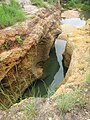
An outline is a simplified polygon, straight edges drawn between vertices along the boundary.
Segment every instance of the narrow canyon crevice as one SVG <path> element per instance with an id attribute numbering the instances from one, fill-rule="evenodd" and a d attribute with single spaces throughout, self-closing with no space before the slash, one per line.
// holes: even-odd
<path id="1" fill-rule="evenodd" d="M 76 30 L 72 33 L 68 34 L 66 41 L 67 41 L 66 49 L 64 53 L 64 64 L 67 68 L 68 66 L 68 70 L 66 74 L 65 78 L 62 82 L 55 94 L 54 93 L 53 98 L 56 94 L 56 96 L 61 94 L 64 93 L 68 93 L 75 90 L 79 87 L 85 82 L 86 78 L 87 75 L 90 74 L 90 59 L 89 61 L 90 53 L 90 20 L 88 20 L 85 26 Z"/>

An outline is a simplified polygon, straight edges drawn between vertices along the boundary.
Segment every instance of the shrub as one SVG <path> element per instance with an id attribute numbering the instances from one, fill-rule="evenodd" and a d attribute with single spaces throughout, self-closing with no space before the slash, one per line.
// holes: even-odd
<path id="1" fill-rule="evenodd" d="M 33 4 L 39 7 L 46 7 L 46 2 L 43 1 L 45 0 L 31 0 L 32 4 Z"/>
<path id="2" fill-rule="evenodd" d="M 64 112 L 70 111 L 71 110 L 76 106 L 78 106 L 83 107 L 85 103 L 85 100 L 81 94 L 81 91 L 79 90 L 77 90 L 73 92 L 68 94 L 64 94 L 58 97 L 57 97 L 56 101 L 59 109 Z"/>
<path id="3" fill-rule="evenodd" d="M 76 8 L 84 10 L 90 10 L 90 2 L 89 1 L 77 0 L 68 0 L 66 4 L 63 4 L 63 7 L 66 8 Z"/>
<path id="4" fill-rule="evenodd" d="M 7 3 L 2 3 L 2 6 L 0 6 L 0 26 L 3 27 L 9 26 L 14 24 L 15 23 L 24 19 L 25 17 L 24 13 L 20 10 L 19 11 L 19 6 L 17 2 L 17 5 L 15 1 L 15 5 L 13 1 L 15 0 L 11 0 L 11 1 L 10 5 L 6 4 Z"/>
<path id="5" fill-rule="evenodd" d="M 56 0 L 47 0 L 47 2 L 51 4 L 55 4 L 56 2 Z"/>
<path id="6" fill-rule="evenodd" d="M 31 0 L 32 4 L 33 4 L 39 7 L 47 7 L 47 9 L 50 5 L 54 5 L 56 2 L 56 0 Z"/>
<path id="7" fill-rule="evenodd" d="M 35 104 L 34 106 L 35 102 L 35 99 L 33 99 L 34 103 L 30 104 L 27 104 L 26 108 L 25 109 L 27 116 L 27 120 L 34 120 L 34 118 L 36 113 Z"/>
<path id="8" fill-rule="evenodd" d="M 21 36 L 17 36 L 16 39 L 17 44 L 19 44 L 19 45 L 23 44 L 23 38 L 22 40 Z"/>
<path id="9" fill-rule="evenodd" d="M 19 7 L 20 9 L 20 4 L 14 0 L 10 0 L 10 6 L 11 6 L 18 9 Z"/>

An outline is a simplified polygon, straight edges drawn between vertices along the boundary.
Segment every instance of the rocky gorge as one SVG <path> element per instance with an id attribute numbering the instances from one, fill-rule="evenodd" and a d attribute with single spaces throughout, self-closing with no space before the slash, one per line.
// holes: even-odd
<path id="1" fill-rule="evenodd" d="M 69 67 L 64 80 L 62 83 L 62 84 L 59 89 L 58 89 L 56 93 L 60 92 L 59 93 L 59 94 L 65 91 L 66 92 L 73 91 L 71 90 L 77 89 L 78 85 L 79 87 L 84 80 L 85 82 L 86 77 L 90 72 L 90 64 L 89 66 L 90 62 L 89 58 L 90 56 L 90 19 L 89 19 L 84 27 L 75 29 L 72 29 L 73 28 L 75 27 L 68 26 L 70 25 L 63 26 L 62 35 L 61 33 L 59 37 L 61 40 L 64 34 L 65 34 L 64 38 L 66 39 L 67 43 L 66 49 L 64 53 L 64 62 L 65 66 Z M 71 29 L 71 32 L 66 29 L 63 28 L 66 27 L 67 29 L 67 26 L 72 28 Z M 67 84 L 64 84 L 65 83 Z"/>
<path id="2" fill-rule="evenodd" d="M 44 63 L 49 57 L 50 50 L 52 47 L 56 38 L 67 41 L 65 51 L 63 54 L 64 60 L 64 64 L 68 69 L 64 80 L 61 82 L 53 96 L 49 98 L 28 98 L 24 100 L 23 100 L 19 103 L 14 104 L 11 108 L 5 111 L 1 111 L 0 114 L 0 119 L 3 120 L 16 120 L 63 120 L 61 119 L 68 120 L 89 120 L 90 118 L 90 106 L 89 108 L 90 102 L 90 89 L 89 85 L 86 85 L 85 81 L 88 74 L 90 74 L 90 20 L 87 20 L 87 21 L 84 27 L 78 28 L 68 25 L 60 25 L 60 13 L 59 11 L 42 9 L 43 10 L 38 11 L 35 15 L 19 25 L 16 25 L 15 28 L 7 28 L 3 30 L 0 31 L 1 33 L 1 46 L 0 53 L 1 51 L 0 58 L 0 72 L 1 86 L 3 91 L 1 93 L 1 102 L 3 102 L 6 104 L 11 104 L 12 102 L 6 98 L 3 96 L 8 94 L 11 98 L 13 100 L 14 100 L 13 95 L 16 97 L 14 102 L 16 102 L 16 100 L 24 91 L 34 80 L 38 80 L 42 76 L 43 72 L 43 65 Z M 67 112 L 61 113 L 63 112 L 57 109 L 57 104 L 55 100 L 57 97 L 65 93 L 69 94 L 78 89 L 78 88 L 82 88 L 82 86 L 86 86 L 84 87 L 83 88 L 84 93 L 82 92 L 84 97 L 89 96 L 87 97 L 88 101 L 88 105 L 86 102 L 86 104 L 82 110 L 78 107 L 77 108 L 78 104 L 73 110 Z M 32 111 L 35 115 L 32 118 Z M 34 109 L 32 110 L 32 105 Z M 4 46 L 3 50 L 2 46 Z"/>
<path id="3" fill-rule="evenodd" d="M 85 85 L 86 83 L 85 84 L 86 75 L 89 74 L 90 70 L 90 58 L 89 60 L 90 54 L 90 44 L 89 46 L 90 40 L 90 29 L 89 31 L 90 25 L 90 20 L 88 20 L 86 25 L 82 28 L 80 28 L 76 30 L 72 33 L 68 33 L 67 37 L 67 43 L 68 41 L 64 54 L 65 60 L 64 58 L 65 65 L 69 67 L 65 78 L 53 96 L 49 98 L 29 98 L 24 100 L 19 103 L 17 103 L 10 108 L 9 110 L 3 111 L 0 113 L 1 120 L 5 120 L 6 117 L 7 119 L 8 120 L 30 120 L 52 120 L 61 120 L 62 118 L 65 120 L 75 120 L 73 119 L 82 120 L 89 120 L 90 116 L 90 107 L 89 109 L 90 101 L 90 90 L 89 92 L 90 88 L 89 85 Z M 64 94 L 62 93 L 67 93 L 69 94 L 78 89 L 79 86 L 79 88 L 83 87 L 83 89 L 82 94 L 84 95 L 82 99 L 87 96 L 88 104 L 86 102 L 85 108 L 81 108 L 77 106 L 69 112 L 62 113 L 62 112 L 57 109 L 57 104 L 55 100 L 56 98 L 57 100 L 57 96 Z M 31 104 L 34 108 L 33 112 L 35 115 L 32 119 L 32 111 Z M 60 34 L 59 38 L 61 39 L 62 35 Z M 35 110 L 37 111 L 36 113 L 36 115 L 34 109 Z M 62 33 L 63 34 L 64 30 Z M 71 56 L 69 57 L 66 56 Z M 82 40 L 83 38 L 83 42 Z M 28 105 L 29 107 L 27 107 Z M 70 101 L 70 98 L 69 99 Z"/>

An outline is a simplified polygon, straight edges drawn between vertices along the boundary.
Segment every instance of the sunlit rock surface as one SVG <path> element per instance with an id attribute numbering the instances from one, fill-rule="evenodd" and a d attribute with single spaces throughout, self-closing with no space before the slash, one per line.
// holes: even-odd
<path id="1" fill-rule="evenodd" d="M 55 101 L 56 94 L 57 95 L 62 95 L 60 94 L 71 92 L 75 90 L 82 85 L 83 82 L 83 80 L 85 85 L 85 79 L 87 74 L 90 73 L 90 20 L 88 20 L 86 26 L 80 29 L 77 29 L 74 33 L 70 34 L 68 34 L 67 45 L 66 50 L 64 54 L 65 58 L 65 62 L 66 66 L 69 66 L 69 69 L 67 73 L 64 81 L 59 88 L 55 94 L 54 93 L 53 99 L 51 98 L 29 98 L 22 101 L 21 102 L 14 105 L 8 110 L 6 111 L 1 111 L 0 114 L 0 119 L 3 120 L 29 120 L 29 119 L 32 120 L 62 120 L 62 118 L 65 120 L 75 120 L 73 119 L 80 120 L 89 120 L 90 116 L 90 102 L 83 108 L 77 106 L 70 111 L 68 112 L 63 112 L 58 109 L 57 110 L 57 105 Z M 85 89 L 84 87 L 83 93 L 82 93 L 86 99 L 87 99 L 85 95 L 86 93 L 88 96 L 88 100 L 90 98 L 89 89 L 87 89 L 87 85 Z M 37 111 L 32 111 L 34 112 L 34 116 L 35 117 L 31 117 L 31 109 L 33 107 Z M 70 60 L 66 59 L 66 58 L 70 58 L 69 57 L 65 55 L 71 55 Z M 32 107 L 30 107 L 31 105 L 32 105 Z M 71 59 L 71 63 L 70 61 Z M 70 63 L 70 67 L 69 65 Z"/>
<path id="2" fill-rule="evenodd" d="M 73 33 L 68 34 L 67 40 L 67 44 L 66 49 L 64 55 L 64 60 L 65 66 L 69 67 L 67 72 L 66 75 L 66 76 L 59 88 L 56 92 L 55 95 L 64 93 L 65 92 L 69 92 L 78 88 L 78 86 L 80 86 L 83 82 L 84 80 L 85 82 L 86 77 L 90 72 L 90 18 L 87 22 L 87 23 L 83 28 L 79 29 L 78 29 Z"/>
<path id="3" fill-rule="evenodd" d="M 73 9 L 72 10 L 68 10 L 64 11 L 61 15 L 62 18 L 79 18 L 80 16 L 80 15 L 79 11 L 77 11 Z"/>
<path id="4" fill-rule="evenodd" d="M 13 103 L 6 98 L 5 97 L 6 93 L 8 96 L 9 97 L 11 97 L 13 102 L 15 102 L 17 99 L 24 91 L 34 80 L 38 79 L 42 76 L 43 70 L 43 63 L 48 59 L 50 50 L 54 42 L 57 37 L 61 32 L 59 20 L 60 19 L 59 12 L 60 11 L 43 9 L 35 13 L 35 15 L 34 15 L 23 22 L 22 23 L 18 23 L 15 25 L 11 27 L 5 28 L 7 29 L 0 30 L 0 74 L 1 88 L 2 92 L 0 94 L 0 102 L 3 103 L 7 104 L 11 104 Z"/>

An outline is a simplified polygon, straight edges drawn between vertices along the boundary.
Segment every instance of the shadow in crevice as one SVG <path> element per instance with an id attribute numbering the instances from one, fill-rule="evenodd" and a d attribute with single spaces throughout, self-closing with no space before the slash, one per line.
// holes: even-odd
<path id="1" fill-rule="evenodd" d="M 54 47 L 52 47 L 52 48 L 49 55 L 50 56 L 48 60 L 44 63 L 43 70 L 44 68 L 43 73 L 43 75 L 41 79 L 34 82 L 33 83 L 31 86 L 26 89 L 23 95 L 23 98 L 30 97 L 48 97 L 48 90 L 51 90 L 52 87 L 53 91 L 53 95 L 56 89 L 60 84 L 61 82 L 64 78 L 67 71 L 67 68 L 64 66 L 63 57 L 62 55 L 65 49 L 66 43 L 66 41 L 58 39 L 56 39 Z"/>

